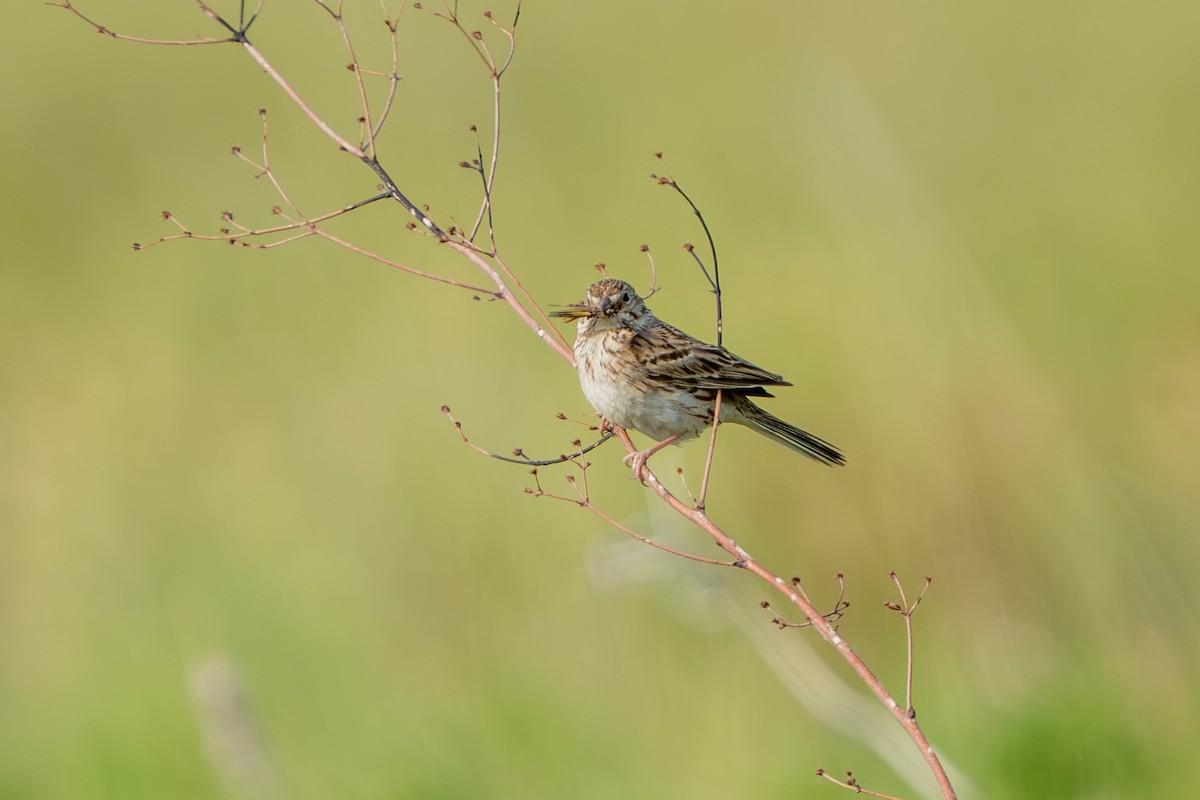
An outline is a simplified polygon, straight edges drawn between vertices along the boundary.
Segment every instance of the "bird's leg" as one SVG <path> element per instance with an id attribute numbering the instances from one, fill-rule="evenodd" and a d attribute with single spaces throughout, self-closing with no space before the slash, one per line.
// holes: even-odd
<path id="1" fill-rule="evenodd" d="M 664 448 L 678 441 L 683 436 L 683 432 L 667 438 L 648 448 L 628 455 L 624 457 L 623 462 L 628 464 L 631 463 L 632 469 L 639 481 L 642 481 L 642 471 L 649 457 Z"/>

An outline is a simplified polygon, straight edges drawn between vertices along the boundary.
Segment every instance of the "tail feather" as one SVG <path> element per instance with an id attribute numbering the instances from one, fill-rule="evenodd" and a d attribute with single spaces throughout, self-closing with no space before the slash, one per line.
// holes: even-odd
<path id="1" fill-rule="evenodd" d="M 776 417 L 743 398 L 737 398 L 735 405 L 736 415 L 727 420 L 741 423 L 789 448 L 798 452 L 813 460 L 828 466 L 838 466 L 846 464 L 845 456 L 833 445 Z"/>

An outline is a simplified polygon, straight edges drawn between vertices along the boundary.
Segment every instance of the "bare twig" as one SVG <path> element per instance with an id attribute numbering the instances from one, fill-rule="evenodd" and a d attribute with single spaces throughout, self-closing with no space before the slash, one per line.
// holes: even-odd
<path id="1" fill-rule="evenodd" d="M 913 641 L 912 618 L 915 611 L 922 601 L 932 582 L 932 578 L 926 577 L 920 593 L 914 602 L 909 606 L 903 586 L 895 571 L 891 571 L 888 576 L 896 586 L 900 595 L 901 603 L 885 602 L 884 606 L 889 609 L 900 613 L 904 619 L 906 634 L 906 715 L 911 718 L 915 718 L 915 709 L 912 702 L 913 690 Z"/>
<path id="2" fill-rule="evenodd" d="M 671 187 L 686 201 L 699 221 L 707 239 L 713 263 L 711 275 L 703 262 L 695 252 L 694 246 L 689 243 L 684 245 L 685 250 L 693 257 L 710 286 L 715 297 L 716 313 L 716 343 L 718 347 L 723 346 L 723 319 L 722 294 L 717 253 L 714 239 L 701 211 L 686 192 L 680 187 L 671 174 L 663 153 L 658 151 L 655 155 L 662 165 L 666 176 L 651 175 L 659 184 Z"/>
<path id="3" fill-rule="evenodd" d="M 840 620 L 850 605 L 844 598 L 845 594 L 844 574 L 840 572 L 835 576 L 839 586 L 839 594 L 833 610 L 821 616 L 827 623 L 833 623 Z M 774 612 L 769 601 L 763 600 L 759 607 L 772 612 L 772 623 L 781 629 L 811 627 L 813 623 L 809 618 L 802 622 L 795 622 L 785 619 Z M 793 586 L 800 590 L 801 582 L 799 577 L 794 577 L 790 580 Z"/>
<path id="4" fill-rule="evenodd" d="M 902 800 L 901 798 L 873 791 L 861 786 L 853 776 L 851 772 L 847 771 L 847 781 L 842 781 L 833 777 L 823 769 L 817 769 L 816 775 L 829 781 L 837 785 L 859 794 L 864 794 L 882 800 Z"/>
<path id="5" fill-rule="evenodd" d="M 715 395 L 713 416 L 702 480 L 700 496 L 696 505 L 701 511 L 705 508 L 718 430 L 720 426 L 720 416 L 723 394 L 722 389 L 717 389 Z"/>
<path id="6" fill-rule="evenodd" d="M 496 253 L 495 232 L 492 223 L 491 206 L 499 160 L 501 127 L 501 79 L 511 64 L 516 52 L 516 31 L 521 9 L 520 2 L 517 3 L 512 24 L 506 29 L 497 22 L 489 10 L 482 15 L 508 40 L 508 52 L 502 63 L 496 61 L 482 32 L 478 30 L 468 31 L 458 16 L 457 3 L 451 4 L 443 0 L 443 12 L 427 9 L 420 3 L 414 3 L 413 7 L 426 12 L 449 23 L 465 38 L 484 64 L 493 86 L 493 119 L 490 164 L 484 169 L 482 147 L 477 147 L 479 154 L 479 172 L 483 178 L 484 188 L 483 199 L 475 220 L 465 238 L 473 243 L 485 218 L 489 221 L 490 253 Z M 476 134 L 478 146 L 477 127 L 472 125 L 472 132 Z"/>
<path id="7" fill-rule="evenodd" d="M 316 4 L 330 14 L 338 28 L 350 60 L 349 68 L 354 74 L 362 111 L 360 119 L 362 130 L 360 138 L 360 150 L 373 159 L 378 155 L 375 138 L 377 128 L 375 124 L 365 82 L 363 78 L 365 73 L 361 66 L 344 18 L 341 0 L 339 0 L 336 10 L 322 0 L 315 0 Z M 393 42 L 393 52 L 396 52 L 396 29 L 389 24 L 389 29 Z"/>
<path id="8" fill-rule="evenodd" d="M 56 7 L 65 9 L 92 27 L 97 32 L 117 40 L 126 41 L 142 44 L 180 46 L 232 43 L 237 41 L 236 36 L 219 38 L 199 37 L 189 40 L 174 40 L 147 38 L 119 33 L 87 17 L 68 0 L 60 2 L 47 4 Z"/>
<path id="9" fill-rule="evenodd" d="M 501 461 L 533 467 L 551 466 L 557 464 L 569 462 L 595 449 L 616 435 L 611 431 L 604 431 L 597 441 L 587 446 L 583 446 L 581 440 L 577 439 L 572 442 L 574 450 L 569 454 L 563 454 L 555 458 L 543 459 L 531 459 L 524 452 L 522 448 L 515 448 L 512 452 L 512 456 L 504 456 L 477 445 L 468 438 L 463 428 L 462 423 L 453 416 L 450 407 L 444 404 L 440 410 L 448 417 L 455 428 L 459 433 L 463 443 L 476 452 Z M 559 419 L 566 419 L 565 415 L 559 415 Z"/>
<path id="10" fill-rule="evenodd" d="M 484 156 L 482 150 L 482 145 L 477 126 L 473 124 L 470 129 L 475 141 L 477 157 L 470 163 L 462 161 L 461 166 L 473 169 L 479 174 L 483 192 L 483 200 L 475 221 L 469 233 L 465 238 L 474 243 L 483 220 L 487 218 L 489 240 L 493 253 L 496 249 L 496 243 L 491 198 L 491 183 L 488 172 L 483 167 Z"/>
<path id="11" fill-rule="evenodd" d="M 703 556 L 674 548 L 656 541 L 639 533 L 624 525 L 602 511 L 593 504 L 587 491 L 586 484 L 581 488 L 573 476 L 567 476 L 568 483 L 575 488 L 578 496 L 574 498 L 556 494 L 545 490 L 541 484 L 538 470 L 535 468 L 529 472 L 536 482 L 534 488 L 526 488 L 525 492 L 536 497 L 545 497 L 571 503 L 589 511 L 611 526 L 642 543 L 663 551 L 689 560 L 716 566 L 741 566 L 735 561 L 727 561 Z M 584 476 L 590 464 L 574 462 Z"/>
<path id="12" fill-rule="evenodd" d="M 484 63 L 493 87 L 493 121 L 490 163 L 486 170 L 483 166 L 484 157 L 476 126 L 470 126 L 476 141 L 477 160 L 475 164 L 460 161 L 460 166 L 473 169 L 480 174 L 483 182 L 483 196 L 480 208 L 471 229 L 463 234 L 463 241 L 454 244 L 460 247 L 474 250 L 493 259 L 509 285 L 513 286 L 528 305 L 524 314 L 532 321 L 534 315 L 540 320 L 532 325 L 543 338 L 549 330 L 552 338 L 545 341 L 561 354 L 568 349 L 564 336 L 553 325 L 523 284 L 498 253 L 492 217 L 492 202 L 499 161 L 501 124 L 501 81 L 516 54 L 516 30 L 520 15 L 520 2 L 517 3 L 512 25 L 506 29 L 496 22 L 490 11 L 483 15 L 508 41 L 508 53 L 503 63 L 498 63 L 493 56 L 482 32 L 478 30 L 468 31 L 458 16 L 457 3 L 451 4 L 443 0 L 443 12 L 427 9 L 419 2 L 412 6 L 447 22 L 463 36 Z M 484 250 L 476 247 L 474 243 L 484 219 L 488 220 L 490 248 Z M 573 363 L 573 355 L 568 359 Z M 531 307 L 533 315 L 528 314 Z"/>
<path id="13" fill-rule="evenodd" d="M 250 228 L 237 223 L 231 211 L 222 212 L 222 220 L 232 227 L 222 227 L 218 234 L 197 234 L 169 212 L 163 211 L 163 218 L 170 221 L 180 229 L 180 234 L 164 236 L 145 244 L 134 243 L 134 248 L 138 250 L 178 239 L 195 239 L 203 241 L 221 241 L 257 249 L 269 249 L 309 236 L 316 236 L 387 266 L 436 282 L 460 288 L 496 299 L 501 296 L 500 292 L 415 268 L 360 247 L 324 230 L 320 224 L 380 200 L 394 197 L 393 192 L 387 191 L 316 217 L 306 217 L 292 200 L 272 169 L 269 157 L 268 116 L 264 108 L 258 111 L 262 122 L 262 163 L 249 158 L 239 146 L 231 149 L 232 154 L 256 170 L 256 177 L 265 177 L 292 211 L 291 216 L 278 206 L 272 208 L 272 213 L 286 220 L 288 224 L 263 228 Z M 282 233 L 292 234 L 284 238 L 272 240 L 263 243 L 256 240 Z"/>
<path id="14" fill-rule="evenodd" d="M 649 264 L 651 275 L 651 286 L 643 295 L 643 300 L 648 299 L 658 292 L 660 288 L 658 284 L 656 266 L 653 255 L 648 244 L 641 244 L 641 252 L 646 254 Z"/>

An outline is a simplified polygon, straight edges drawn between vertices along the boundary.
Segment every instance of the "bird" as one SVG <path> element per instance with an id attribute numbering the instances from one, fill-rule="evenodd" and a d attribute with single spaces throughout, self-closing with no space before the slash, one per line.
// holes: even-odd
<path id="1" fill-rule="evenodd" d="M 837 447 L 768 413 L 749 399 L 773 397 L 765 387 L 792 386 L 783 377 L 755 365 L 724 348 L 697 339 L 657 318 L 629 282 L 607 277 L 590 285 L 585 300 L 551 312 L 552 316 L 578 323 L 573 350 L 583 394 L 603 419 L 614 425 L 650 436 L 657 443 L 626 458 L 639 478 L 648 458 L 665 447 L 694 438 L 713 422 L 717 393 L 721 394 L 719 423 L 738 423 L 826 466 L 844 465 L 846 459 Z"/>

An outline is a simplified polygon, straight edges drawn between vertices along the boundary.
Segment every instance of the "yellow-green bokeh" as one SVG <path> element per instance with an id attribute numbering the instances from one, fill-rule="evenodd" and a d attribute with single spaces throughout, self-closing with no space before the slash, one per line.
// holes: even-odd
<path id="1" fill-rule="evenodd" d="M 134 253 L 129 244 L 172 232 L 164 208 L 199 232 L 217 229 L 224 209 L 248 225 L 271 225 L 272 187 L 227 153 L 233 144 L 258 157 L 260 105 L 269 109 L 273 164 L 295 202 L 315 214 L 373 193 L 371 173 L 335 150 L 236 47 L 142 47 L 99 36 L 63 10 L 30 4 L 5 40 L 0 360 L 0 798 L 134 798 L 240 796 L 395 798 L 835 797 L 812 772 L 851 770 L 872 789 L 920 797 L 871 746 L 794 700 L 753 641 L 769 626 L 748 575 L 676 562 L 636 546 L 576 507 L 523 494 L 529 475 L 466 450 L 437 408 L 448 403 L 481 445 L 556 454 L 581 430 L 553 416 L 588 412 L 571 373 L 505 310 L 311 239 L 267 252 L 185 241 Z M 769 407 L 845 448 L 850 466 L 826 471 L 740 429 L 723 430 L 709 509 L 750 551 L 831 602 L 841 570 L 852 606 L 840 629 L 897 692 L 903 687 L 903 635 L 887 573 L 936 579 L 917 617 L 916 699 L 924 727 L 976 798 L 1134 798 L 1186 794 L 1197 782 L 1200 573 L 1200 274 L 1193 228 L 1200 209 L 1200 11 L 1186 2 L 951 5 L 947 3 L 525 3 L 505 101 L 496 234 L 509 263 L 543 303 L 577 301 L 599 262 L 644 285 L 649 242 L 664 286 L 653 309 L 696 335 L 711 335 L 711 300 L 680 244 L 703 238 L 681 201 L 648 179 L 658 149 L 707 215 L 722 257 L 728 346 L 794 381 Z M 467 43 L 443 22 L 408 8 L 401 19 L 401 91 L 381 152 L 397 182 L 443 219 L 473 220 L 478 184 L 456 163 L 474 154 L 469 125 L 490 130 L 490 87 Z M 309 2 L 268 0 L 254 41 L 343 132 L 355 133 L 355 88 L 335 26 Z M 335 230 L 408 264 L 479 283 L 468 264 L 406 230 L 398 208 L 370 208 Z M 195 698 L 199 681 L 223 664 L 236 676 L 264 766 L 213 763 L 214 710 Z M 81 0 L 82 11 L 122 32 L 164 38 L 218 34 L 192 3 Z M 609 514 L 709 554 L 701 535 L 654 513 L 608 447 L 589 474 L 595 500 Z M 347 3 L 364 60 L 386 57 L 377 3 Z M 670 464 L 698 483 L 703 447 L 661 455 Z M 512 7 L 465 2 L 460 13 L 481 29 L 487 7 L 507 25 Z M 569 492 L 559 470 L 542 471 L 547 487 Z"/>

